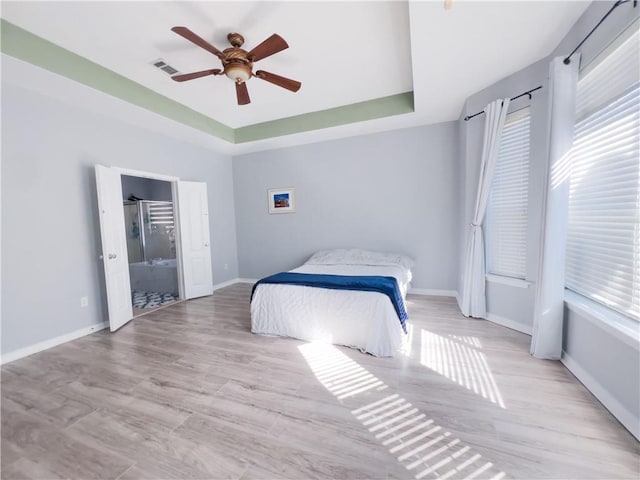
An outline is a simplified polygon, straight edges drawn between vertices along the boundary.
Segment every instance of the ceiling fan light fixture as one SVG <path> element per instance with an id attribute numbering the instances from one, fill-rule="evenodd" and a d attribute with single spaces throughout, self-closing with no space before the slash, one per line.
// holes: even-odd
<path id="1" fill-rule="evenodd" d="M 225 75 L 232 80 L 237 83 L 242 83 L 247 81 L 251 76 L 251 68 L 249 65 L 237 63 L 226 64 L 224 71 Z"/>
<path id="2" fill-rule="evenodd" d="M 302 87 L 300 82 L 268 72 L 260 70 L 253 74 L 253 63 L 279 52 L 289 47 L 285 40 L 277 34 L 273 34 L 261 43 L 248 52 L 240 47 L 244 44 L 244 38 L 239 33 L 230 33 L 227 38 L 233 47 L 221 51 L 184 26 L 175 26 L 171 30 L 196 45 L 218 57 L 222 63 L 223 69 L 212 69 L 172 76 L 173 81 L 181 82 L 212 75 L 219 75 L 223 73 L 235 83 L 236 94 L 238 105 L 247 105 L 251 102 L 245 81 L 255 76 L 263 80 L 296 93 Z"/>

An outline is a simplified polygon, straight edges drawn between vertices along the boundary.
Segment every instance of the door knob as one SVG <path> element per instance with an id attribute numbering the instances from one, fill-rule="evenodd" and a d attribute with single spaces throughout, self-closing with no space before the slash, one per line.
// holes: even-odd
<path id="1" fill-rule="evenodd" d="M 117 255 L 113 253 L 109 253 L 108 256 L 109 259 L 114 259 L 118 256 Z"/>
<path id="2" fill-rule="evenodd" d="M 208 247 L 210 245 L 208 243 L 204 243 L 204 247 Z"/>

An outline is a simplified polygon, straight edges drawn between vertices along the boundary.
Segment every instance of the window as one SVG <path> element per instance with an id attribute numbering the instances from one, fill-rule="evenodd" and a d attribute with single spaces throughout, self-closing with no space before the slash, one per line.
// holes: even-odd
<path id="1" fill-rule="evenodd" d="M 492 274 L 525 279 L 526 268 L 529 158 L 530 132 L 530 109 L 528 107 L 507 115 L 502 135 L 487 211 L 486 225 L 487 241 L 487 271 Z"/>
<path id="2" fill-rule="evenodd" d="M 640 321 L 640 82 L 639 78 L 640 36 L 637 31 L 610 49 L 601 61 L 581 72 L 577 90 L 576 129 L 571 158 L 572 167 L 570 189 L 566 276 L 567 288 Z"/>

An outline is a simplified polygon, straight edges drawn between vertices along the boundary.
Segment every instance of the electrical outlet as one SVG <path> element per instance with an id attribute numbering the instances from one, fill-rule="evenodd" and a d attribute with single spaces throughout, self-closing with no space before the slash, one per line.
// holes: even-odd
<path id="1" fill-rule="evenodd" d="M 80 306 L 83 307 L 87 307 L 89 302 L 88 301 L 88 297 L 86 296 L 82 296 L 80 300 Z"/>
<path id="2" fill-rule="evenodd" d="M 228 270 L 228 264 L 224 264 L 224 269 L 227 270 Z"/>

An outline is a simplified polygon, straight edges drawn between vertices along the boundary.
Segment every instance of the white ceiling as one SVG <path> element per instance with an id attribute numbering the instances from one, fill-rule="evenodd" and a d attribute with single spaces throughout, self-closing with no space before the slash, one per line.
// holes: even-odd
<path id="1" fill-rule="evenodd" d="M 442 0 L 407 3 L 403 1 L 383 2 L 211 2 L 155 1 L 133 2 L 2 2 L 2 18 L 233 128 L 369 100 L 414 90 L 415 113 L 400 116 L 406 125 L 447 121 L 458 118 L 465 99 L 470 95 L 549 54 L 591 2 L 559 1 L 526 2 L 514 1 L 487 2 L 454 0 L 452 10 L 444 10 Z M 258 79 L 248 81 L 252 104 L 237 106 L 233 83 L 225 77 L 207 77 L 183 83 L 174 82 L 164 73 L 149 64 L 160 56 L 182 73 L 220 67 L 219 59 L 170 31 L 176 25 L 186 26 L 222 50 L 228 47 L 226 33 L 238 31 L 246 38 L 245 48 L 249 50 L 273 33 L 278 33 L 288 42 L 290 48 L 256 63 L 256 69 L 264 69 L 302 82 L 302 89 L 296 94 Z M 400 123 L 391 117 L 365 123 L 375 130 Z M 336 131 L 353 131 L 353 125 L 329 129 Z M 301 134 L 305 138 L 315 138 L 313 134 Z"/>
<path id="2" fill-rule="evenodd" d="M 550 54 L 563 38 L 591 2 L 569 1 L 551 1 L 454 1 L 452 10 L 444 11 L 440 2 L 412 2 L 410 10 L 411 16 L 411 36 L 414 91 L 416 111 L 424 113 L 428 122 L 457 119 L 467 97 L 518 71 Z"/>

